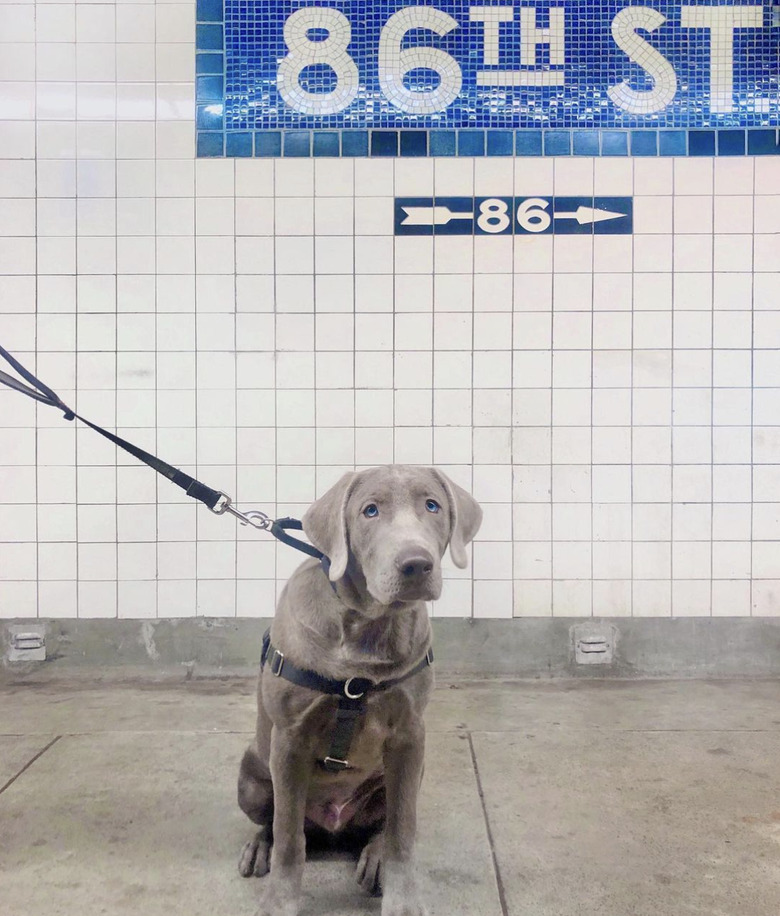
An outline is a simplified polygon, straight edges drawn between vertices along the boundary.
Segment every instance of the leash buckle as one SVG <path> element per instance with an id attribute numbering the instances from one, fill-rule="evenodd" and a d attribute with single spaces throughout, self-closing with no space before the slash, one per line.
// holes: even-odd
<path id="1" fill-rule="evenodd" d="M 284 663 L 284 654 L 279 650 L 274 647 L 274 652 L 269 664 L 270 664 L 270 670 L 275 677 L 279 677 L 281 675 Z"/>
<path id="2" fill-rule="evenodd" d="M 232 505 L 232 501 L 230 497 L 223 493 L 215 506 L 210 510 L 219 516 L 227 512 L 237 518 L 242 525 L 250 525 L 261 530 L 270 530 L 274 520 L 260 510 L 248 510 L 245 512 L 240 511 Z"/>
<path id="3" fill-rule="evenodd" d="M 217 515 L 221 515 L 230 509 L 232 501 L 231 497 L 224 493 L 220 493 L 219 498 L 213 507 L 210 507 L 210 511 Z"/>

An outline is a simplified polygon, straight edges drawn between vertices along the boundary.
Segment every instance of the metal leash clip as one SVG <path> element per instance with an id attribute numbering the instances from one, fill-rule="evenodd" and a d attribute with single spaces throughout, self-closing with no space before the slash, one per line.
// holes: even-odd
<path id="1" fill-rule="evenodd" d="M 245 512 L 240 511 L 232 505 L 232 501 L 230 497 L 223 493 L 217 503 L 211 510 L 214 514 L 221 515 L 226 512 L 237 518 L 242 525 L 249 525 L 261 530 L 270 530 L 274 520 L 260 510 L 249 510 Z"/>

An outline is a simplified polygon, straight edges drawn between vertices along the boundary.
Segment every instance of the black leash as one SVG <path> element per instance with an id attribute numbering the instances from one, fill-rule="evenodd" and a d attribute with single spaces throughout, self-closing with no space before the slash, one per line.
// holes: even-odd
<path id="1" fill-rule="evenodd" d="M 212 488 L 150 453 L 79 415 L 64 403 L 57 393 L 42 382 L 28 370 L 9 352 L 0 345 L 0 354 L 32 388 L 0 369 L 0 383 L 39 402 L 63 411 L 65 420 L 77 419 L 157 472 L 184 490 L 187 495 L 202 502 L 216 515 L 228 512 L 245 524 L 268 531 L 284 543 L 320 560 L 325 572 L 329 572 L 330 560 L 320 551 L 305 542 L 286 533 L 286 529 L 302 530 L 302 524 L 298 519 L 288 518 L 273 520 L 263 513 L 256 510 L 241 512 L 234 507 L 228 495 Z"/>
<path id="2" fill-rule="evenodd" d="M 329 772 L 337 772 L 349 768 L 348 754 L 358 717 L 365 712 L 368 693 L 384 691 L 408 679 L 433 664 L 433 651 L 430 647 L 419 663 L 403 676 L 378 682 L 364 678 L 352 677 L 345 680 L 338 680 L 325 677 L 309 669 L 301 669 L 291 663 L 282 652 L 270 643 L 270 628 L 264 635 L 262 644 L 261 669 L 268 663 L 270 671 L 274 676 L 283 678 L 297 685 L 326 694 L 337 695 L 339 699 L 334 730 L 328 755 L 318 763 Z"/>

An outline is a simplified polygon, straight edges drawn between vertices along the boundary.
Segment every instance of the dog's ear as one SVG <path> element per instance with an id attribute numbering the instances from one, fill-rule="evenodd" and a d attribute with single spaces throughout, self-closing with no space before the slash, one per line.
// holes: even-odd
<path id="1" fill-rule="evenodd" d="M 479 529 L 482 521 L 482 509 L 474 498 L 465 490 L 453 482 L 442 472 L 434 468 L 431 469 L 446 491 L 448 499 L 451 519 L 451 527 L 449 545 L 450 555 L 455 565 L 461 569 L 466 567 L 468 561 L 464 546 L 472 541 Z"/>
<path id="2" fill-rule="evenodd" d="M 346 507 L 351 490 L 358 476 L 356 472 L 348 472 L 343 475 L 337 483 L 311 505 L 304 515 L 302 521 L 304 531 L 313 545 L 323 552 L 330 560 L 329 579 L 334 582 L 344 576 L 348 560 L 348 543 L 346 517 Z"/>

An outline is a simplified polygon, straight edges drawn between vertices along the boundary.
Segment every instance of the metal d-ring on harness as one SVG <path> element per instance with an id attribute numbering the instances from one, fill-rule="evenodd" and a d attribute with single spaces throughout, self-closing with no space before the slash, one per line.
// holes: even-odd
<path id="1" fill-rule="evenodd" d="M 270 532 L 278 540 L 319 560 L 327 576 L 330 568 L 330 559 L 313 546 L 286 533 L 287 529 L 302 530 L 302 521 L 287 517 L 274 520 L 259 510 L 239 511 L 227 494 L 211 488 L 182 471 L 137 446 L 80 416 L 67 406 L 55 392 L 39 380 L 6 350 L 0 345 L 0 354 L 32 388 L 0 370 L 0 383 L 47 405 L 62 410 L 66 420 L 78 419 L 104 437 L 145 463 L 173 483 L 185 490 L 186 494 L 202 502 L 216 515 L 231 514 L 242 524 Z M 433 663 L 433 654 L 430 647 L 422 660 L 402 677 L 375 683 L 367 679 L 353 677 L 342 681 L 326 678 L 313 671 L 295 667 L 281 651 L 270 644 L 270 630 L 264 635 L 261 662 L 261 668 L 268 661 L 273 675 L 282 677 L 298 685 L 324 693 L 339 695 L 336 723 L 328 755 L 320 763 L 327 771 L 336 772 L 349 768 L 348 754 L 357 718 L 365 712 L 368 693 L 384 691 L 418 673 Z"/>

